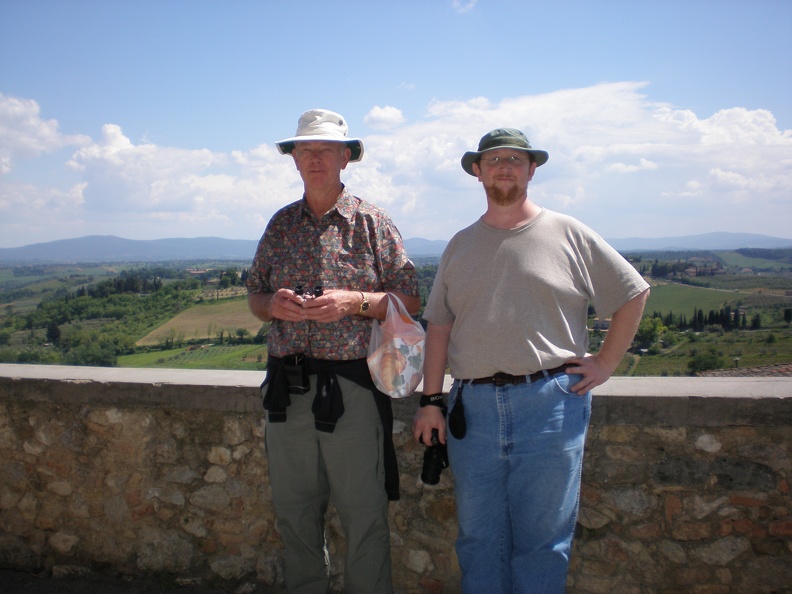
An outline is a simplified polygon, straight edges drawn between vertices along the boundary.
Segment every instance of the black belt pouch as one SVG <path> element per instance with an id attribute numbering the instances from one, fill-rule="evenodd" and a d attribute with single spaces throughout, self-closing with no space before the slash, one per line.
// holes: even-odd
<path id="1" fill-rule="evenodd" d="M 463 384 L 460 383 L 453 408 L 448 412 L 448 427 L 453 437 L 460 440 L 464 438 L 466 434 L 466 423 L 464 407 L 462 399 Z"/>
<path id="2" fill-rule="evenodd" d="M 309 371 L 307 361 L 305 356 L 301 354 L 296 354 L 284 358 L 284 367 L 287 379 L 289 393 L 294 394 L 306 394 L 310 389 Z"/>

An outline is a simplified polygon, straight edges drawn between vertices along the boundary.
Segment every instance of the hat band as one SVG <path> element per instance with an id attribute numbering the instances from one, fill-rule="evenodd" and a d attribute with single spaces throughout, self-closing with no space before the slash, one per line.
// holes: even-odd
<path id="1" fill-rule="evenodd" d="M 347 137 L 336 125 L 323 122 L 318 122 L 310 125 L 299 131 L 295 139 L 296 140 L 303 136 L 310 137 L 322 136 L 326 137 L 330 140 L 345 142 Z"/>
<path id="2" fill-rule="evenodd" d="M 532 150 L 531 146 L 518 138 L 510 138 L 498 138 L 489 143 L 479 146 L 478 152 L 482 152 L 499 148 L 513 148 L 521 150 Z"/>

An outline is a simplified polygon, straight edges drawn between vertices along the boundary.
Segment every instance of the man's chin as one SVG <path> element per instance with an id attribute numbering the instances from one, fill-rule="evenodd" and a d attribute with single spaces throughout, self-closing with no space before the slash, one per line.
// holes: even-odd
<path id="1" fill-rule="evenodd" d="M 517 203 L 520 199 L 522 195 L 519 188 L 515 186 L 511 186 L 509 189 L 505 190 L 494 185 L 485 188 L 486 194 L 489 200 L 500 206 L 508 206 Z"/>

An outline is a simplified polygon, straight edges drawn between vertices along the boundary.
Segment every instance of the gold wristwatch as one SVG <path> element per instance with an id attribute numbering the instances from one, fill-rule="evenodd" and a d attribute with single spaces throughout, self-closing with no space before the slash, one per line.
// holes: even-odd
<path id="1" fill-rule="evenodd" d="M 361 292 L 363 299 L 359 309 L 358 314 L 363 314 L 368 311 L 370 307 L 370 303 L 368 297 L 365 293 Z"/>

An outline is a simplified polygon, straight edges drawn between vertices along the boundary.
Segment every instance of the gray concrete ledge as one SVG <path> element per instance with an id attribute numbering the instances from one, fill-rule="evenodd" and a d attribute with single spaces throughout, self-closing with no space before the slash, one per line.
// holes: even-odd
<path id="1" fill-rule="evenodd" d="M 264 372 L 196 370 L 112 368 L 0 364 L 0 397 L 39 402 L 99 404 L 123 407 L 128 406 L 236 412 L 241 413 L 262 412 L 261 399 L 258 388 L 264 377 Z"/>
<path id="2" fill-rule="evenodd" d="M 164 408 L 217 410 L 233 412 L 261 412 L 259 388 L 265 372 L 245 371 L 110 368 L 0 364 L 0 397 L 66 403 L 91 402 L 121 406 L 134 402 L 136 406 Z M 744 425 L 773 426 L 792 425 L 792 378 L 762 377 L 727 378 L 714 377 L 616 377 L 596 389 L 592 417 L 594 423 L 676 426 L 691 423 L 707 426 Z M 415 407 L 415 397 L 404 399 L 397 408 L 404 411 Z M 446 377 L 446 390 L 452 381 Z M 762 405 L 757 407 L 756 400 L 762 400 Z"/>

